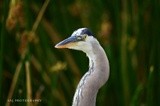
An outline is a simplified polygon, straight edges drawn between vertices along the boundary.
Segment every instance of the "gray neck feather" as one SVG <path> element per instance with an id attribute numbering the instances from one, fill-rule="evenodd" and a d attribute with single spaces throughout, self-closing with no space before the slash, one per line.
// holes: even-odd
<path id="1" fill-rule="evenodd" d="M 96 104 L 96 98 L 98 91 L 105 83 L 108 79 L 109 75 L 109 66 L 108 59 L 102 47 L 98 44 L 94 44 L 92 51 L 88 52 L 87 55 L 89 58 L 89 69 L 85 74 L 80 81 L 80 82 L 77 87 L 76 92 L 74 96 L 73 102 L 72 106 L 95 106 Z"/>

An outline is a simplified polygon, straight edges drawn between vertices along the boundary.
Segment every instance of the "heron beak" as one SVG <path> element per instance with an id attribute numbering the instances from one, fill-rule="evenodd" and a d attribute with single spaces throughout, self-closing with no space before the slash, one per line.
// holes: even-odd
<path id="1" fill-rule="evenodd" d="M 68 48 L 74 45 L 75 45 L 75 43 L 77 40 L 75 36 L 72 36 L 62 41 L 55 45 L 55 48 Z"/>

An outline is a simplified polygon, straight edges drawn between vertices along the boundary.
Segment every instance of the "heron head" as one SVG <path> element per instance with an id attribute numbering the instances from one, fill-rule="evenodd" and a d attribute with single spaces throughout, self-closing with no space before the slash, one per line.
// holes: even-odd
<path id="1" fill-rule="evenodd" d="M 72 33 L 72 35 L 66 39 L 62 41 L 56 45 L 55 44 L 55 48 L 67 48 L 71 49 L 80 50 L 86 52 L 91 50 L 92 48 L 92 43 L 93 45 L 96 41 L 96 40 L 93 36 L 92 32 L 87 28 L 80 28 L 78 29 Z"/>

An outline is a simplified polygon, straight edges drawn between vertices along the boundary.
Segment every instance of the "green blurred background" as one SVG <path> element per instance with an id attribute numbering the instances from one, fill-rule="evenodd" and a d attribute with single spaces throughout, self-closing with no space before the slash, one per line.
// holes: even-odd
<path id="1" fill-rule="evenodd" d="M 73 31 L 81 27 L 87 27 L 92 30 L 93 33 L 105 50 L 110 62 L 110 77 L 106 85 L 101 88 L 97 96 L 97 106 L 160 106 L 160 0 L 147 0 L 143 1 L 137 0 L 49 0 L 0 0 L 0 7 L 1 12 L 0 17 L 0 31 L 1 35 L 0 40 L 0 101 L 2 105 L 10 106 L 37 106 L 71 106 L 73 96 L 77 85 L 81 77 L 88 69 L 88 60 L 85 54 L 82 52 L 64 49 L 59 50 L 54 48 L 55 44 L 71 35 Z M 22 99 L 29 100 L 40 100 L 38 101 L 26 102 Z"/>

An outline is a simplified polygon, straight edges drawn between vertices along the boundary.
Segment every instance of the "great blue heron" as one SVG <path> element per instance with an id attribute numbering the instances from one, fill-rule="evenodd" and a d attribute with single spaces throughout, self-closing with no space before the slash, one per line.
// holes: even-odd
<path id="1" fill-rule="evenodd" d="M 96 104 L 96 97 L 99 89 L 105 84 L 109 77 L 109 62 L 106 54 L 105 53 L 105 52 L 99 43 L 95 37 L 94 39 L 92 32 L 87 28 L 80 28 L 72 33 L 72 35 L 68 38 L 62 41 L 55 46 L 55 48 L 66 48 L 78 50 L 85 52 L 89 59 L 89 69 L 82 78 L 79 83 L 77 87 L 76 91 L 74 95 L 72 106 L 95 106 Z"/>

